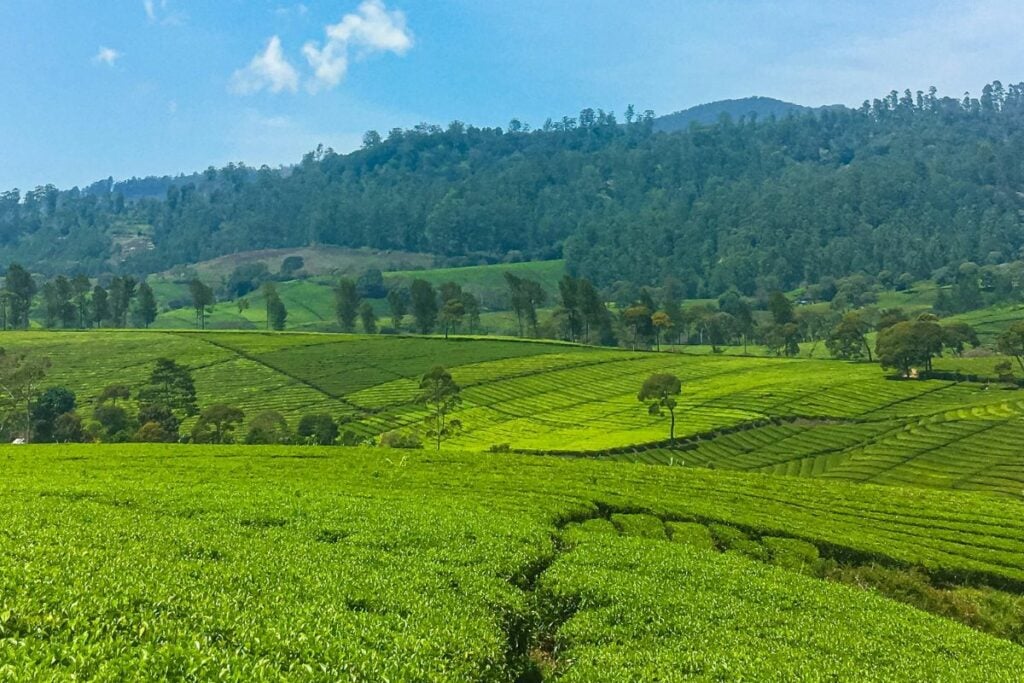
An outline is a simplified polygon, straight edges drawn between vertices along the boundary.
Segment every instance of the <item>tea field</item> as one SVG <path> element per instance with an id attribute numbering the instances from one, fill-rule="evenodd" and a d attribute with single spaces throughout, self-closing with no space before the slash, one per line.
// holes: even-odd
<path id="1" fill-rule="evenodd" d="M 1024 496 L 1024 460 L 1017 447 L 1024 436 L 1024 394 L 994 385 L 940 380 L 902 381 L 888 379 L 877 365 L 803 359 L 628 352 L 555 343 L 489 339 L 455 339 L 289 333 L 128 331 L 121 332 L 11 333 L 0 335 L 0 345 L 49 356 L 53 363 L 48 383 L 73 389 L 87 414 L 89 401 L 107 384 L 141 385 L 157 357 L 168 356 L 192 368 L 201 405 L 223 402 L 241 407 L 250 419 L 263 410 L 278 410 L 293 423 L 305 412 L 328 412 L 346 423 L 343 428 L 368 441 L 393 428 L 420 429 L 425 413 L 417 400 L 419 376 L 439 361 L 448 367 L 463 390 L 463 403 L 456 416 L 464 428 L 444 443 L 446 449 L 481 451 L 497 449 L 846 479 L 879 483 L 986 490 Z M 667 416 L 651 416 L 635 397 L 641 383 L 654 372 L 672 372 L 681 378 L 675 448 L 667 448 Z"/>
<path id="2" fill-rule="evenodd" d="M 683 680 L 1017 681 L 1023 668 L 1024 503 L 987 494 L 886 487 L 755 474 L 505 454 L 409 452 L 340 448 L 147 445 L 5 446 L 0 457 L 0 680 L 594 681 Z M 961 618 L 975 628 L 833 578 L 872 567 L 923 577 L 932 592 L 1007 608 L 1016 632 Z"/>

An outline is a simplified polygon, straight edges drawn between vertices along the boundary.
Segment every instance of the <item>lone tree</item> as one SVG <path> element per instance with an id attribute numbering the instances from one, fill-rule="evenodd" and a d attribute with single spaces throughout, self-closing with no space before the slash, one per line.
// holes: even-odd
<path id="1" fill-rule="evenodd" d="M 427 436 L 435 439 L 436 449 L 440 450 L 441 439 L 456 432 L 461 428 L 461 422 L 456 419 L 448 419 L 448 414 L 458 407 L 461 403 L 461 388 L 453 379 L 450 373 L 444 367 L 436 366 L 422 376 L 419 387 L 421 391 L 419 401 L 428 407 L 428 414 L 425 421 L 427 428 Z"/>
<path id="2" fill-rule="evenodd" d="M 940 355 L 943 347 L 943 331 L 938 323 L 930 320 L 916 320 L 899 322 L 879 332 L 876 344 L 876 354 L 883 368 L 896 368 L 903 377 L 910 377 L 914 368 L 921 368 L 926 372 L 931 370 L 931 363 L 933 356 Z"/>
<path id="3" fill-rule="evenodd" d="M 658 373 L 652 375 L 646 380 L 637 396 L 638 400 L 648 405 L 649 415 L 661 415 L 663 410 L 667 410 L 670 414 L 670 444 L 674 446 L 675 410 L 677 403 L 676 398 L 681 392 L 681 383 L 678 377 L 665 373 Z"/>
<path id="4" fill-rule="evenodd" d="M 1023 371 L 1024 369 L 1024 321 L 1017 321 L 997 337 L 997 350 L 1001 353 L 1015 358 Z"/>
<path id="5" fill-rule="evenodd" d="M 189 284 L 189 288 L 196 317 L 196 324 L 199 329 L 205 329 L 206 323 L 207 309 L 215 303 L 214 293 L 212 289 L 197 279 L 193 279 Z"/>

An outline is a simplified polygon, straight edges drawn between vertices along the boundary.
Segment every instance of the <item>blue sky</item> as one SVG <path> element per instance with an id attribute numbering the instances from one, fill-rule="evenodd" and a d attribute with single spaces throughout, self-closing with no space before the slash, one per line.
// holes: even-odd
<path id="1" fill-rule="evenodd" d="M 364 130 L 461 120 L 480 125 L 503 125 L 514 116 L 538 126 L 548 116 L 573 115 L 587 105 L 621 112 L 628 103 L 664 114 L 707 101 L 758 94 L 807 104 L 856 103 L 896 88 L 926 89 L 930 84 L 957 97 L 993 79 L 1024 81 L 1024 52 L 1018 48 L 1024 20 L 1017 1 L 939 2 L 727 1 L 497 0 L 127 0 L 0 0 L 0 188 L 30 188 L 49 181 L 63 188 L 112 175 L 116 178 L 197 170 L 231 161 L 273 165 L 292 163 L 320 143 L 345 151 L 357 146 Z"/>

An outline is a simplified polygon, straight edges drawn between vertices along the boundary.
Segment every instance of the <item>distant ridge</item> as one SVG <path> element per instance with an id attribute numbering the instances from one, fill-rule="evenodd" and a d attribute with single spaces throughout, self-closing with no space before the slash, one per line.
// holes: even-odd
<path id="1" fill-rule="evenodd" d="M 654 122 L 655 130 L 665 132 L 684 130 L 694 122 L 701 124 L 712 124 L 717 122 L 722 114 L 727 114 L 734 120 L 755 115 L 761 119 L 771 117 L 782 118 L 789 115 L 811 112 L 813 108 L 767 97 L 756 96 L 739 99 L 724 100 L 703 104 L 656 118 Z"/>

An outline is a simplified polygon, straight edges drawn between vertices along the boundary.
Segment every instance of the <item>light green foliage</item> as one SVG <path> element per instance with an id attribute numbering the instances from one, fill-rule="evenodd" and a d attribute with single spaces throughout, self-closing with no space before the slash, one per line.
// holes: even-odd
<path id="1" fill-rule="evenodd" d="M 384 458 L 380 450 L 253 446 L 32 446 L 0 453 L 0 518 L 0 674 L 15 679 L 124 679 L 509 681 L 531 669 L 526 654 L 542 633 L 553 645 L 553 668 L 568 681 L 614 681 L 720 677 L 800 679 L 1011 681 L 1024 666 L 1021 647 L 875 595 L 763 565 L 731 553 L 696 552 L 685 544 L 654 540 L 646 533 L 622 535 L 600 512 L 610 509 L 620 525 L 651 530 L 663 517 L 710 520 L 719 535 L 743 528 L 768 536 L 792 537 L 851 556 L 920 568 L 946 579 L 1024 587 L 1024 505 L 979 494 L 884 489 L 833 482 L 523 456 L 410 452 Z M 560 530 L 563 520 L 587 520 Z"/>
<path id="2" fill-rule="evenodd" d="M 702 524 L 691 522 L 667 522 L 666 527 L 672 542 L 682 544 L 694 548 L 708 550 L 712 550 L 716 548 L 714 540 L 708 528 Z"/>
<path id="3" fill-rule="evenodd" d="M 427 409 L 417 402 L 420 378 L 441 357 L 461 391 L 462 405 L 450 415 L 461 422 L 461 430 L 444 441 L 443 448 L 485 451 L 499 443 L 513 450 L 553 451 L 665 464 L 751 470 L 791 475 L 836 477 L 876 483 L 992 490 L 1019 495 L 1024 488 L 1018 445 L 1024 437 L 1024 396 L 995 386 L 946 380 L 888 381 L 877 365 L 745 357 L 636 353 L 552 343 L 289 333 L 105 331 L 102 344 L 95 344 L 95 333 L 14 332 L 0 337 L 0 345 L 12 351 L 28 350 L 53 362 L 46 382 L 73 390 L 82 406 L 90 405 L 105 385 L 123 384 L 135 391 L 145 382 L 157 356 L 173 357 L 192 371 L 200 409 L 219 402 L 239 407 L 248 418 L 237 434 L 246 434 L 250 420 L 269 409 L 280 413 L 293 427 L 306 412 L 327 412 L 358 440 L 373 439 L 392 429 L 421 430 Z M 651 415 L 636 399 L 636 389 L 654 373 L 671 373 L 687 388 L 677 399 L 677 449 L 648 447 L 665 441 L 667 419 Z M 187 434 L 195 418 L 187 418 L 182 427 Z"/>

